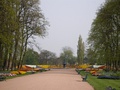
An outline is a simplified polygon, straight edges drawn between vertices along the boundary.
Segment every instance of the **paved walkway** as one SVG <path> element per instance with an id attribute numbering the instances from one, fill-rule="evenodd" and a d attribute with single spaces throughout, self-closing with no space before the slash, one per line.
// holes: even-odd
<path id="1" fill-rule="evenodd" d="M 12 79 L 8 79 L 10 80 L 0 82 L 0 90 L 94 90 L 92 86 L 91 86 L 86 82 L 82 82 L 81 76 L 76 73 L 74 69 L 53 69 L 51 70 L 46 72 L 35 74 L 25 76 Z"/>

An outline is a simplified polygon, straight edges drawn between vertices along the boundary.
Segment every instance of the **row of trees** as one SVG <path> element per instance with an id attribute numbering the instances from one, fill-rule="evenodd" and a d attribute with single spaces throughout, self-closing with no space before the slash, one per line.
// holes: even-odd
<path id="1" fill-rule="evenodd" d="M 25 56 L 24 57 L 23 62 L 24 60 L 24 64 L 33 64 L 35 65 L 40 64 L 47 65 L 45 64 L 50 65 L 62 65 L 64 64 L 72 66 L 78 64 L 76 65 L 80 65 L 87 62 L 86 61 L 87 59 L 83 56 L 85 56 L 84 53 L 85 53 L 84 42 L 83 43 L 82 38 L 80 35 L 79 37 L 77 49 L 77 56 L 78 57 L 74 56 L 72 48 L 71 48 L 67 46 L 62 48 L 62 52 L 61 52 L 59 57 L 56 56 L 56 54 L 50 51 L 46 50 L 41 50 L 40 54 L 39 55 L 37 51 L 36 53 L 33 49 L 29 49 L 28 47 L 28 49 Z"/>
<path id="2" fill-rule="evenodd" d="M 11 70 L 9 69 L 13 70 L 16 69 L 17 66 L 19 69 L 23 62 L 23 58 L 25 54 L 28 44 L 30 44 L 29 39 L 37 35 L 41 36 L 45 36 L 46 32 L 46 21 L 43 14 L 42 13 L 39 6 L 39 0 L 0 0 L 0 70 L 6 70 L 4 69 Z"/>
<path id="3" fill-rule="evenodd" d="M 98 11 L 97 16 L 92 24 L 92 27 L 89 35 L 88 42 L 88 43 L 90 47 L 87 52 L 88 57 L 91 61 L 92 59 L 91 63 L 95 63 L 95 62 L 100 64 L 104 64 L 104 63 L 106 64 L 108 69 L 113 69 L 118 70 L 120 67 L 120 0 L 106 0 L 105 4 L 101 6 L 99 10 Z"/>
<path id="4" fill-rule="evenodd" d="M 63 63 L 66 63 L 68 65 L 75 65 L 76 61 L 76 58 L 73 54 L 73 52 L 71 48 L 69 47 L 64 47 L 59 57 L 56 56 L 56 54 L 50 51 L 46 50 L 42 50 L 39 55 L 38 52 L 37 52 L 32 49 L 27 49 L 26 53 L 23 59 L 24 60 L 23 64 L 37 65 L 41 64 L 39 65 L 43 64 L 41 65 L 47 65 L 45 64 L 50 65 L 63 65 Z"/>

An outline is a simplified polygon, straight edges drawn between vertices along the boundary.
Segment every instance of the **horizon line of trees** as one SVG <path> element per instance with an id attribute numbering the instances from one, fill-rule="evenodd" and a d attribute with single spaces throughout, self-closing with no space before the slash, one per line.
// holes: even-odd
<path id="1" fill-rule="evenodd" d="M 73 55 L 73 53 L 72 48 L 65 46 L 67 47 L 63 47 L 62 52 L 61 52 L 59 57 L 57 57 L 55 53 L 47 50 L 41 50 L 41 52 L 39 53 L 35 51 L 32 49 L 28 48 L 25 55 L 23 59 L 24 60 L 23 64 L 36 65 L 63 65 L 63 63 L 66 63 L 66 65 L 70 65 L 71 66 L 76 64 L 76 56 Z"/>

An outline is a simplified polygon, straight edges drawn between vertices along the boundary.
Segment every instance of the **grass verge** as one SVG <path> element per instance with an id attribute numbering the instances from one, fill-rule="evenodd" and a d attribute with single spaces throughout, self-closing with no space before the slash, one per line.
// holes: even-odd
<path id="1" fill-rule="evenodd" d="M 88 75 L 87 82 L 94 87 L 94 90 L 106 90 L 106 87 L 111 86 L 111 87 L 117 89 L 115 90 L 120 90 L 120 78 L 119 80 L 107 79 L 97 79 L 97 76 L 92 76 L 92 75 L 88 73 Z M 80 71 L 80 73 L 83 77 L 87 72 L 83 71 Z"/>

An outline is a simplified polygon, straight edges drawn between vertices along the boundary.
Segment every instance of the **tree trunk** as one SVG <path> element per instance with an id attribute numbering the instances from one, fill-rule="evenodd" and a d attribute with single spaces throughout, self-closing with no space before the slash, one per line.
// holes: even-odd
<path id="1" fill-rule="evenodd" d="M 6 48 L 5 47 L 6 51 L 5 49 L 4 59 L 3 66 L 3 70 L 5 70 L 7 66 L 8 58 L 8 49 Z"/>

